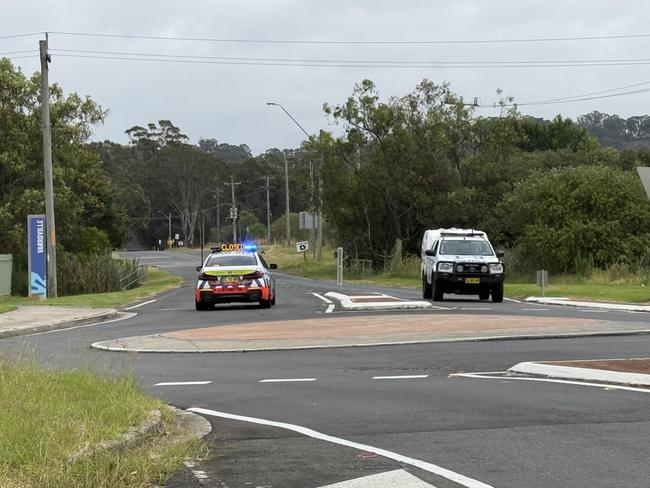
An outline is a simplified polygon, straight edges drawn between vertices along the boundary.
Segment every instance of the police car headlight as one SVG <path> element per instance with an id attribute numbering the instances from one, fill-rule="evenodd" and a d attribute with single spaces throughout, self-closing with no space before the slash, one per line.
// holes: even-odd
<path id="1" fill-rule="evenodd" d="M 504 268 L 502 263 L 493 263 L 495 264 L 490 264 L 490 273 L 493 274 L 499 274 L 504 272 Z"/>
<path id="2" fill-rule="evenodd" d="M 446 263 L 442 262 L 438 264 L 438 271 L 443 272 L 453 272 L 453 263 Z"/>

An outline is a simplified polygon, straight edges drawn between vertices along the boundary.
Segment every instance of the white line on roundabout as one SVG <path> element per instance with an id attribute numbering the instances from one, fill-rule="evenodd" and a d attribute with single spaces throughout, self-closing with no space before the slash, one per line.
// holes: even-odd
<path id="1" fill-rule="evenodd" d="M 508 381 L 512 380 L 521 381 L 544 382 L 583 386 L 590 387 L 596 387 L 602 389 L 613 389 L 646 393 L 650 393 L 650 389 L 624 386 L 604 383 L 595 383 L 546 378 L 514 377 L 516 376 L 491 376 L 487 375 L 496 373 L 457 373 L 455 374 L 450 374 L 449 377 L 460 377 L 476 379 L 496 379 L 504 381 Z M 504 375 L 506 372 L 502 372 Z"/>
<path id="2" fill-rule="evenodd" d="M 492 486 L 431 463 L 412 458 L 390 451 L 379 448 L 350 441 L 345 439 L 324 434 L 308 428 L 292 424 L 233 414 L 201 408 L 189 408 L 188 411 L 209 416 L 252 423 L 262 425 L 280 428 L 291 431 L 316 439 L 351 448 L 366 452 L 371 452 L 383 457 L 405 464 L 410 465 L 457 483 L 467 488 L 494 488 Z"/>
<path id="3" fill-rule="evenodd" d="M 333 302 L 329 299 L 320 294 L 312 292 L 311 294 L 316 297 L 328 304 L 333 304 Z"/>
<path id="4" fill-rule="evenodd" d="M 118 312 L 119 317 L 113 319 L 74 326 L 46 331 L 30 333 L 31 334 L 23 334 L 19 337 L 33 336 L 64 332 L 76 329 L 90 327 L 94 326 L 107 324 L 129 319 L 138 315 L 134 312 Z"/>
<path id="5" fill-rule="evenodd" d="M 188 381 L 184 382 L 162 382 L 154 384 L 154 386 L 184 386 L 201 385 L 205 385 L 210 384 L 213 382 L 211 381 Z"/>
<path id="6" fill-rule="evenodd" d="M 428 378 L 429 375 L 398 375 L 396 376 L 375 376 L 371 378 L 374 380 L 389 380 L 410 379 L 424 379 Z"/>
<path id="7" fill-rule="evenodd" d="M 283 379 L 279 378 L 281 379 L 264 379 L 259 381 L 259 383 L 270 383 L 291 382 L 312 382 L 317 380 L 317 378 L 287 378 Z"/>

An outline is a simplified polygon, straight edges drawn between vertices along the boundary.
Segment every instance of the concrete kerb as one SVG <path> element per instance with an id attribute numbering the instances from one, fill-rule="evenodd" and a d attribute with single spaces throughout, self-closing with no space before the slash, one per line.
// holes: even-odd
<path id="1" fill-rule="evenodd" d="M 422 309 L 429 309 L 433 308 L 433 304 L 425 301 L 406 301 L 408 300 L 398 301 L 375 302 L 369 303 L 357 303 L 353 302 L 350 296 L 336 292 L 328 292 L 324 294 L 329 298 L 332 298 L 338 302 L 342 309 L 347 310 L 389 310 Z"/>
<path id="2" fill-rule="evenodd" d="M 68 320 L 47 324 L 34 325 L 34 326 L 8 330 L 0 330 L 0 339 L 32 334 L 74 327 L 91 324 L 97 322 L 103 322 L 120 316 L 122 312 L 116 309 L 109 309 L 111 311 L 77 319 Z"/>
<path id="3" fill-rule="evenodd" d="M 573 300 L 567 298 L 555 297 L 529 297 L 524 300 L 525 302 L 549 305 L 555 305 L 585 308 L 593 308 L 619 311 L 638 312 L 643 312 L 650 313 L 650 305 L 645 305 L 618 303 L 596 302 Z"/>
<path id="4" fill-rule="evenodd" d="M 153 410 L 139 425 L 130 429 L 116 439 L 101 442 L 96 445 L 84 448 L 69 456 L 68 461 L 72 463 L 99 450 L 117 451 L 119 452 L 140 445 L 154 436 L 162 433 L 164 428 L 161 411 Z M 174 422 L 181 432 L 172 434 L 168 440 L 173 444 L 192 439 L 200 439 L 212 431 L 211 423 L 201 415 L 171 406 L 165 406 L 174 416 Z"/>
<path id="5" fill-rule="evenodd" d="M 524 374 L 558 379 L 588 381 L 625 385 L 645 386 L 650 387 L 650 375 L 644 374 L 582 368 L 540 363 L 541 362 L 522 362 L 508 369 L 508 374 Z"/>

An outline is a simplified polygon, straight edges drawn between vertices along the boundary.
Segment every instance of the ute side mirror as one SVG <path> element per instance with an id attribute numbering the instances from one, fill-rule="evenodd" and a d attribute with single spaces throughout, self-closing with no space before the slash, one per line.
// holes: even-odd
<path id="1" fill-rule="evenodd" d="M 504 257 L 505 254 L 503 250 L 498 250 L 496 251 L 496 255 L 499 259 L 500 258 Z"/>
<path id="2" fill-rule="evenodd" d="M 435 256 L 436 254 L 434 250 L 428 249 L 430 250 L 425 250 L 425 255 L 428 256 Z"/>
<path id="3" fill-rule="evenodd" d="M 277 264 L 271 264 L 269 265 L 269 269 L 270 269 L 274 270 L 278 268 Z"/>
<path id="4" fill-rule="evenodd" d="M 200 272 L 202 268 L 202 266 L 196 266 L 196 268 L 195 268 L 197 272 Z"/>

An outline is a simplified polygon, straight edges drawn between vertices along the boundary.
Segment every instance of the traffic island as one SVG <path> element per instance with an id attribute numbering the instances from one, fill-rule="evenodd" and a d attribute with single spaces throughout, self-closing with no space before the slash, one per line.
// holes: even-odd
<path id="1" fill-rule="evenodd" d="M 116 309 L 105 308 L 68 307 L 60 306 L 20 306 L 15 310 L 0 314 L 0 338 L 10 337 L 60 329 L 108 320 L 117 317 L 119 313 Z"/>
<path id="2" fill-rule="evenodd" d="M 611 359 L 527 362 L 519 363 L 508 370 L 508 375 L 532 375 L 558 379 L 597 382 L 612 384 L 650 387 L 650 358 L 635 358 L 631 359 Z"/>
<path id="3" fill-rule="evenodd" d="M 441 342 L 547 338 L 619 334 L 650 333 L 645 323 L 620 323 L 594 319 L 484 315 L 442 314 L 432 315 L 397 314 L 365 316 L 349 315 L 324 318 L 213 326 L 103 341 L 92 344 L 92 348 L 121 352 L 167 352 L 172 353 L 235 352 L 367 346 Z"/>
<path id="4" fill-rule="evenodd" d="M 441 309 L 444 307 L 434 307 L 432 303 L 424 300 L 407 300 L 383 294 L 361 295 L 348 295 L 336 292 L 329 292 L 324 295 L 338 302 L 339 306 L 344 310 L 361 311 L 386 310 L 423 309 L 429 309 L 436 308 Z"/>

